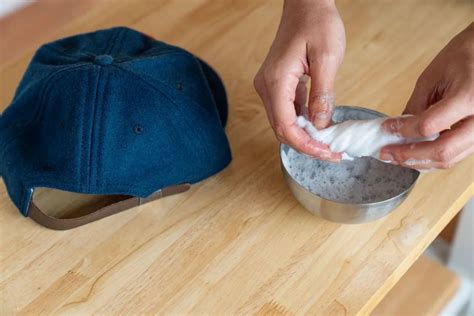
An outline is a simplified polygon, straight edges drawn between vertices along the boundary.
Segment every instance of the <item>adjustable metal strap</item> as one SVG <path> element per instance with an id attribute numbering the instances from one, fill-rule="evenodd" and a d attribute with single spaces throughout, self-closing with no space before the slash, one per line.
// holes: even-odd
<path id="1" fill-rule="evenodd" d="M 186 191 L 190 189 L 190 185 L 189 183 L 185 183 L 179 185 L 171 186 L 164 188 L 153 193 L 147 197 L 145 198 L 139 198 L 139 205 L 140 205 L 168 196 L 181 193 Z"/>

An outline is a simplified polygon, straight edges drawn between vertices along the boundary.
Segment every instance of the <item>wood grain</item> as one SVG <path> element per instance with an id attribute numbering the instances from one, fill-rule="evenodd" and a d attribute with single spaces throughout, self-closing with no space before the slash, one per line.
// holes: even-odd
<path id="1" fill-rule="evenodd" d="M 408 199 L 391 215 L 376 222 L 359 225 L 340 225 L 322 220 L 305 211 L 290 195 L 279 170 L 277 143 L 267 122 L 263 107 L 252 86 L 253 77 L 264 58 L 275 33 L 281 11 L 281 1 L 220 1 L 200 0 L 144 1 L 120 0 L 111 5 L 100 4 L 66 27 L 51 34 L 48 39 L 118 25 L 127 25 L 189 50 L 205 59 L 219 71 L 226 83 L 230 102 L 230 119 L 227 130 L 234 157 L 232 164 L 221 173 L 195 186 L 188 192 L 151 203 L 72 231 L 60 232 L 45 229 L 20 216 L 8 198 L 4 185 L 0 185 L 0 293 L 2 314 L 72 313 L 79 314 L 106 313 L 215 314 L 254 313 L 341 315 L 368 314 L 403 275 L 428 245 L 473 194 L 473 157 L 451 169 L 423 175 Z M 346 57 L 336 82 L 339 104 L 367 106 L 394 116 L 401 112 L 419 74 L 444 45 L 471 21 L 472 5 L 465 1 L 420 1 L 338 1 L 348 37 Z M 7 106 L 33 52 L 0 66 L 0 110 Z"/>
<path id="2" fill-rule="evenodd" d="M 27 0 L 23 2 L 29 2 L 28 6 L 0 20 L 0 57 L 1 63 L 6 63 L 16 59 L 23 52 L 38 47 L 54 33 L 54 32 L 86 12 L 102 0 L 82 0 L 78 1 L 62 0 L 43 0 L 29 1 Z"/>
<path id="3" fill-rule="evenodd" d="M 443 265 L 425 256 L 421 256 L 387 295 L 375 309 L 371 315 L 376 316 L 398 315 L 411 316 L 426 316 L 439 315 L 444 306 L 446 305 L 456 292 L 460 284 L 460 279 L 455 273 L 450 271 Z"/>

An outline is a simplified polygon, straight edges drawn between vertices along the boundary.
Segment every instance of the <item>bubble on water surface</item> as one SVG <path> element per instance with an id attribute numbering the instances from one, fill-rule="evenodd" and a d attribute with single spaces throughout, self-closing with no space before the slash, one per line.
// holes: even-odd
<path id="1" fill-rule="evenodd" d="M 416 177 L 416 173 L 413 170 L 385 163 L 369 157 L 357 158 L 352 161 L 342 161 L 339 163 L 332 163 L 313 159 L 290 148 L 285 155 L 283 162 L 288 172 L 298 183 L 311 192 L 324 198 L 346 203 L 371 203 L 386 200 L 395 196 L 403 192 L 410 187 Z"/>

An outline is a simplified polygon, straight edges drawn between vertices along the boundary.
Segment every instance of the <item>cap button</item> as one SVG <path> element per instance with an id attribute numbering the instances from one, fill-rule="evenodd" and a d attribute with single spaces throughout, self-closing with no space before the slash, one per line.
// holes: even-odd
<path id="1" fill-rule="evenodd" d="M 112 64 L 114 60 L 112 56 L 108 55 L 97 55 L 99 56 L 95 56 L 94 60 L 94 64 L 95 63 L 99 65 L 104 66 Z"/>

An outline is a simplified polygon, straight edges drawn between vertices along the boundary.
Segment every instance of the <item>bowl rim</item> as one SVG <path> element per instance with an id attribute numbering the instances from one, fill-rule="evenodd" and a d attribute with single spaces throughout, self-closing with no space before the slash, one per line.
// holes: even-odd
<path id="1" fill-rule="evenodd" d="M 335 200 L 323 197 L 308 190 L 295 179 L 291 175 L 288 171 L 283 161 L 282 156 L 282 151 L 284 147 L 297 151 L 290 146 L 281 142 L 279 148 L 280 163 L 284 173 L 300 188 L 310 195 L 317 197 L 323 200 L 344 205 L 367 206 L 371 206 L 386 203 L 401 197 L 412 190 L 419 178 L 421 173 L 415 169 L 410 169 L 415 172 L 416 176 L 410 186 L 406 189 L 400 193 L 394 196 L 384 200 L 375 202 L 365 203 L 351 203 L 340 201 Z M 361 110 L 379 115 L 379 116 L 388 117 L 384 114 L 375 110 L 354 106 L 346 106 L 342 105 L 335 108 L 342 108 L 356 110 Z"/>

